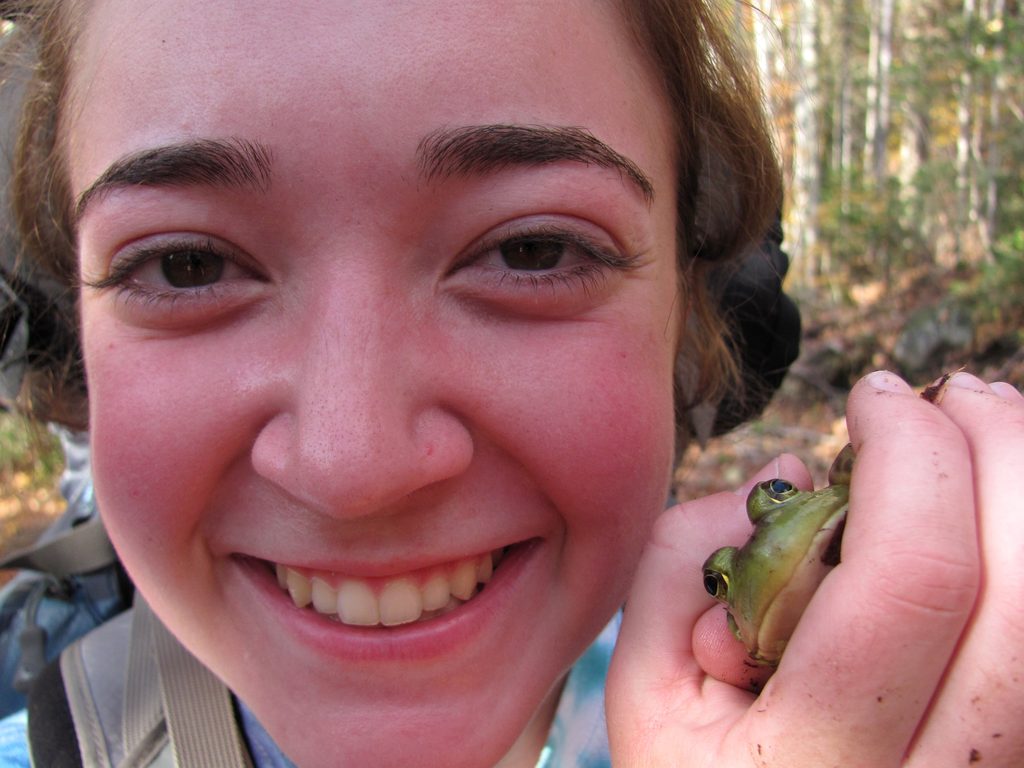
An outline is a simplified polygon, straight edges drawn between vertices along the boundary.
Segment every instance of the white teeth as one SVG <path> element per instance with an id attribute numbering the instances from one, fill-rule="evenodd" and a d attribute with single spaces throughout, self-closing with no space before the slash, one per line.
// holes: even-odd
<path id="1" fill-rule="evenodd" d="M 423 595 L 422 600 L 424 611 L 438 610 L 446 606 L 450 599 L 450 582 L 443 574 L 436 574 L 427 581 L 422 590 Z"/>
<path id="2" fill-rule="evenodd" d="M 287 589 L 295 605 L 301 608 L 307 606 L 311 601 L 312 591 L 310 581 L 304 576 L 297 572 L 287 568 L 287 573 L 286 577 Z"/>
<path id="3" fill-rule="evenodd" d="M 325 614 L 334 614 L 337 610 L 337 593 L 326 582 L 319 578 L 314 577 L 311 581 L 312 588 L 311 593 L 312 603 L 315 610 L 320 613 Z"/>
<path id="4" fill-rule="evenodd" d="M 336 587 L 331 586 L 327 578 L 309 576 L 279 564 L 275 569 L 278 582 L 289 594 L 297 607 L 302 608 L 311 605 L 319 613 L 336 617 L 344 624 L 360 626 L 395 626 L 441 615 L 470 599 L 478 592 L 477 585 L 487 583 L 492 577 L 496 557 L 489 553 L 474 559 L 462 561 L 450 572 L 438 571 L 421 584 L 408 577 L 397 578 L 385 583 L 378 593 L 364 579 L 343 579 Z"/>
<path id="5" fill-rule="evenodd" d="M 387 584 L 378 598 L 380 618 L 380 622 L 386 626 L 393 626 L 413 622 L 420 618 L 423 611 L 423 601 L 421 591 L 410 581 L 406 579 L 400 579 Z"/>
<path id="6" fill-rule="evenodd" d="M 470 561 L 465 561 L 456 568 L 451 578 L 451 594 L 461 600 L 468 600 L 476 586 L 476 564 Z"/>
<path id="7" fill-rule="evenodd" d="M 363 582 L 354 580 L 345 580 L 339 587 L 336 602 L 337 613 L 342 623 L 361 626 L 372 626 L 379 623 L 379 610 L 377 600 L 368 585 Z"/>

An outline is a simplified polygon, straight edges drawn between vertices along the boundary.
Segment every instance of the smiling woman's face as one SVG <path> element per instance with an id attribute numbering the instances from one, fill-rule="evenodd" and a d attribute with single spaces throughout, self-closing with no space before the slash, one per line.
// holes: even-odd
<path id="1" fill-rule="evenodd" d="M 234 689 L 299 765 L 483 765 L 497 761 L 523 733 L 531 752 L 547 728 L 552 687 L 620 605 L 652 519 L 665 499 L 673 452 L 672 377 L 679 326 L 673 161 L 666 105 L 614 10 L 600 2 L 442 3 L 286 3 L 100 0 L 92 3 L 76 56 L 65 129 L 81 251 L 83 333 L 98 500 L 113 539 L 139 589 L 175 634 Z"/>

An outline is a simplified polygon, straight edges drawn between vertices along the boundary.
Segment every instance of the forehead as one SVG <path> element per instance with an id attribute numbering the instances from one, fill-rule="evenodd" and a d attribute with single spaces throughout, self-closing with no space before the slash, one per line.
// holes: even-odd
<path id="1" fill-rule="evenodd" d="M 670 153 L 667 109 L 644 59 L 629 36 L 614 4 L 603 0 L 550 0 L 546 2 L 461 2 L 414 0 L 393 3 L 292 0 L 286 3 L 257 0 L 100 0 L 89 5 L 72 65 L 71 103 L 64 132 L 69 149 L 73 191 L 79 192 L 119 156 L 159 144 L 191 138 L 237 136 L 268 142 L 278 150 L 281 142 L 324 146 L 341 139 L 365 162 L 374 162 L 380 153 L 397 150 L 410 156 L 421 136 L 442 126 L 502 123 L 539 124 L 584 127 L 645 168 L 657 166 Z"/>

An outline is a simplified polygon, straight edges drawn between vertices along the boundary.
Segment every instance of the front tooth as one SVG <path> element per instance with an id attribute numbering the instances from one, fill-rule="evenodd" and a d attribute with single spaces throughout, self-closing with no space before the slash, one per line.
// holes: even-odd
<path id="1" fill-rule="evenodd" d="M 298 572 L 291 569 L 287 569 L 286 579 L 288 591 L 295 605 L 300 608 L 308 605 L 311 601 L 312 590 L 309 579 Z"/>
<path id="2" fill-rule="evenodd" d="M 334 589 L 322 579 L 314 577 L 312 581 L 311 597 L 313 606 L 318 613 L 330 615 L 337 613 L 338 597 Z"/>
<path id="3" fill-rule="evenodd" d="M 435 574 L 426 583 L 422 589 L 422 606 L 424 611 L 430 611 L 437 610 L 444 607 L 448 604 L 450 597 L 450 588 L 449 581 L 443 574 Z"/>
<path id="4" fill-rule="evenodd" d="M 283 589 L 287 590 L 288 585 L 287 578 L 287 568 L 280 564 L 275 564 L 275 570 L 276 576 L 279 586 Z"/>
<path id="5" fill-rule="evenodd" d="M 413 622 L 420 618 L 423 611 L 423 601 L 421 591 L 410 581 L 406 579 L 400 579 L 387 583 L 379 597 L 379 606 L 380 622 L 386 626 L 393 626 Z"/>
<path id="6" fill-rule="evenodd" d="M 462 600 L 468 600 L 471 596 L 476 586 L 477 578 L 477 569 L 474 561 L 464 561 L 455 570 L 451 578 L 451 594 Z"/>
<path id="7" fill-rule="evenodd" d="M 349 625 L 370 626 L 378 624 L 380 619 L 377 599 L 369 587 L 365 583 L 353 580 L 347 580 L 342 582 L 338 589 L 337 606 L 337 614 L 342 622 Z"/>

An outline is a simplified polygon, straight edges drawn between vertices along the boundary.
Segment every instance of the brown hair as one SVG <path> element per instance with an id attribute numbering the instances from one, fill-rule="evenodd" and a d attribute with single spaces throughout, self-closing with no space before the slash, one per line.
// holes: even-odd
<path id="1" fill-rule="evenodd" d="M 699 402 L 717 402 L 728 391 L 734 403 L 743 403 L 743 388 L 733 340 L 710 284 L 714 275 L 734 266 L 740 256 L 762 241 L 782 203 L 782 180 L 758 81 L 752 70 L 751 61 L 730 31 L 732 21 L 725 18 L 726 9 L 735 11 L 735 3 L 712 0 L 620 0 L 621 11 L 639 46 L 651 62 L 675 119 L 677 178 L 677 243 L 681 279 L 680 294 L 689 313 L 682 328 L 681 349 L 687 369 L 676 368 L 676 423 L 681 432 L 688 426 L 684 415 Z"/>
<path id="2" fill-rule="evenodd" d="M 68 4 L 57 0 L 21 0 L 8 15 L 14 22 L 13 38 L 5 44 L 4 57 L 8 76 L 14 67 L 28 68 L 30 73 L 21 96 L 21 117 L 17 135 L 11 181 L 11 213 L 19 242 L 15 272 L 28 280 L 46 282 L 50 301 L 46 308 L 54 320 L 46 326 L 53 331 L 44 339 L 32 338 L 22 402 L 33 417 L 78 428 L 84 427 L 87 419 L 86 388 L 78 337 L 77 299 L 78 295 L 77 259 L 71 217 L 70 189 L 59 139 L 60 109 L 64 101 L 72 39 Z"/>
<path id="3" fill-rule="evenodd" d="M 674 115 L 678 172 L 678 256 L 681 268 L 680 290 L 687 309 L 681 344 L 689 372 L 686 382 L 677 381 L 677 424 L 683 429 L 685 412 L 697 402 L 717 399 L 726 388 L 739 386 L 737 368 L 727 330 L 709 286 L 710 274 L 760 240 L 780 205 L 781 179 L 756 79 L 750 74 L 749 59 L 738 50 L 723 16 L 724 3 L 713 0 L 619 0 L 621 13 L 640 50 L 647 56 Z M 23 14 L 15 26 L 33 42 L 36 60 L 24 102 L 12 186 L 12 202 L 24 258 L 62 283 L 67 293 L 57 304 L 66 331 L 62 343 L 35 365 L 27 385 L 28 399 L 37 417 L 82 426 L 85 420 L 86 389 L 77 341 L 77 268 L 67 171 L 59 139 L 60 111 L 66 95 L 68 67 L 73 38 L 68 0 L 21 0 Z"/>

